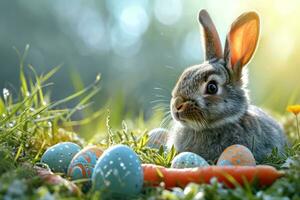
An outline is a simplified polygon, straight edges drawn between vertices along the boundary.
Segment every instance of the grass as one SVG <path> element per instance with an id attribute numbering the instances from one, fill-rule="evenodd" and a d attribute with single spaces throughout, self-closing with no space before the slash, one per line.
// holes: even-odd
<path id="1" fill-rule="evenodd" d="M 137 119 L 122 121 L 120 129 L 112 127 L 112 116 L 121 117 L 116 113 L 109 113 L 106 106 L 93 113 L 89 113 L 89 117 L 78 121 L 72 121 L 72 116 L 83 109 L 89 109 L 92 99 L 100 90 L 100 75 L 96 77 L 95 81 L 86 87 L 80 87 L 79 91 L 55 102 L 51 102 L 47 91 L 52 84 L 47 82 L 60 68 L 56 67 L 46 74 L 38 76 L 33 67 L 27 66 L 31 73 L 24 75 L 24 62 L 28 50 L 27 46 L 23 54 L 19 53 L 20 61 L 20 94 L 15 96 L 5 89 L 0 100 L 0 199 L 98 199 L 102 194 L 95 192 L 72 194 L 65 185 L 48 185 L 38 177 L 33 167 L 38 163 L 42 154 L 49 146 L 64 141 L 71 141 L 83 146 L 92 143 L 102 146 L 106 148 L 112 145 L 121 143 L 132 147 L 139 156 L 143 163 L 154 163 L 168 167 L 176 153 L 174 149 L 165 154 L 163 149 L 158 150 L 147 147 L 147 127 L 152 127 L 159 124 L 162 119 L 162 113 L 158 113 L 150 120 L 144 122 L 142 113 Z M 166 190 L 162 187 L 154 188 L 147 188 L 135 199 L 252 199 L 300 199 L 300 142 L 295 139 L 296 133 L 296 125 L 293 119 L 285 116 L 285 129 L 290 136 L 293 144 L 287 148 L 285 153 L 279 155 L 276 150 L 263 162 L 285 171 L 286 175 L 268 188 L 258 188 L 253 184 L 243 188 L 229 189 L 213 180 L 208 184 L 199 185 L 191 184 L 183 189 L 177 188 L 172 191 Z M 73 131 L 71 127 L 84 127 L 85 132 L 89 128 L 88 124 L 96 124 L 101 123 L 106 129 L 97 134 L 88 141 L 81 138 Z M 64 108 L 69 101 L 76 105 L 71 108 Z M 116 100 L 115 104 L 123 104 Z"/>

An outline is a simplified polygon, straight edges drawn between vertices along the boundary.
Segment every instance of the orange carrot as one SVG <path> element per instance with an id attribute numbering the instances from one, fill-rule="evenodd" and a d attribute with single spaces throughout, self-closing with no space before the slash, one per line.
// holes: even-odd
<path id="1" fill-rule="evenodd" d="M 160 182 L 164 182 L 166 188 L 179 187 L 185 187 L 187 184 L 192 182 L 197 183 L 210 183 L 211 178 L 216 177 L 219 183 L 223 183 L 227 186 L 232 188 L 236 186 L 235 182 L 242 186 L 246 183 L 244 182 L 252 183 L 257 180 L 259 186 L 266 186 L 270 185 L 277 179 L 283 176 L 283 172 L 277 170 L 273 167 L 265 165 L 251 166 L 212 166 L 197 168 L 176 169 L 172 168 L 166 168 L 161 166 L 150 164 L 143 164 L 144 178 L 144 182 L 146 186 L 157 186 Z"/>

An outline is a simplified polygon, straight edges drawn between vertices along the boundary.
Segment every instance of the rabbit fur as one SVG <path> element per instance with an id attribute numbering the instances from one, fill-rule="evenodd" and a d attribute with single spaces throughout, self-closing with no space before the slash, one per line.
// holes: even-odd
<path id="1" fill-rule="evenodd" d="M 168 142 L 170 148 L 173 144 L 178 152 L 190 151 L 198 154 L 207 160 L 216 160 L 226 147 L 235 144 L 240 144 L 249 148 L 258 162 L 271 153 L 273 148 L 277 148 L 282 153 L 287 142 L 282 126 L 273 119 L 261 109 L 250 104 L 248 93 L 246 89 L 247 75 L 245 67 L 252 57 L 256 48 L 259 36 L 260 28 L 259 16 L 254 12 L 248 12 L 243 14 L 234 21 L 227 36 L 224 53 L 222 51 L 221 43 L 216 29 L 209 15 L 206 10 L 201 10 L 199 14 L 199 21 L 202 26 L 203 34 L 205 61 L 203 64 L 192 66 L 186 69 L 179 78 L 172 92 L 172 97 L 170 105 L 173 121 Z M 212 87 L 208 93 L 208 84 Z M 217 93 L 211 94 L 212 90 L 214 93 L 217 86 Z M 212 82 L 215 86 L 211 86 Z"/>

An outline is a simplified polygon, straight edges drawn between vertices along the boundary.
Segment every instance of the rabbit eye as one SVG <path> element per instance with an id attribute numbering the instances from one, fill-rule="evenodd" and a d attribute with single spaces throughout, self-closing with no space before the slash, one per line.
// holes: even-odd
<path id="1" fill-rule="evenodd" d="M 216 94 L 218 91 L 218 87 L 216 82 L 215 81 L 211 81 L 207 84 L 206 93 L 209 94 Z"/>

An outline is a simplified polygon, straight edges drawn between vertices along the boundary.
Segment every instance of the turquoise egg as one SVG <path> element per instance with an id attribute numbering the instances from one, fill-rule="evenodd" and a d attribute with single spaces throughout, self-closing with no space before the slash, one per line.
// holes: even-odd
<path id="1" fill-rule="evenodd" d="M 51 170 L 52 171 L 56 173 L 67 173 L 68 167 L 73 157 L 81 150 L 80 146 L 74 143 L 68 142 L 63 142 L 55 145 L 47 149 L 43 155 L 41 159 L 41 162 L 47 164 Z"/>
<path id="2" fill-rule="evenodd" d="M 94 169 L 94 172 L 92 176 L 92 181 L 93 189 L 100 191 L 104 194 L 109 195 L 116 197 L 128 197 L 136 195 L 140 193 L 142 189 L 143 183 L 143 170 L 139 158 L 135 152 L 129 147 L 125 145 L 116 145 L 107 149 L 98 160 Z"/>
<path id="3" fill-rule="evenodd" d="M 166 145 L 168 137 L 168 130 L 163 128 L 154 128 L 156 129 L 152 129 L 148 134 L 149 137 L 147 145 L 148 147 L 153 148 L 159 149 L 161 146 L 165 148 L 166 148 Z"/>
<path id="4" fill-rule="evenodd" d="M 197 154 L 190 152 L 183 152 L 174 157 L 176 158 L 174 158 L 172 161 L 171 166 L 173 168 L 185 168 L 202 167 L 209 166 L 209 165 L 206 160 Z"/>

